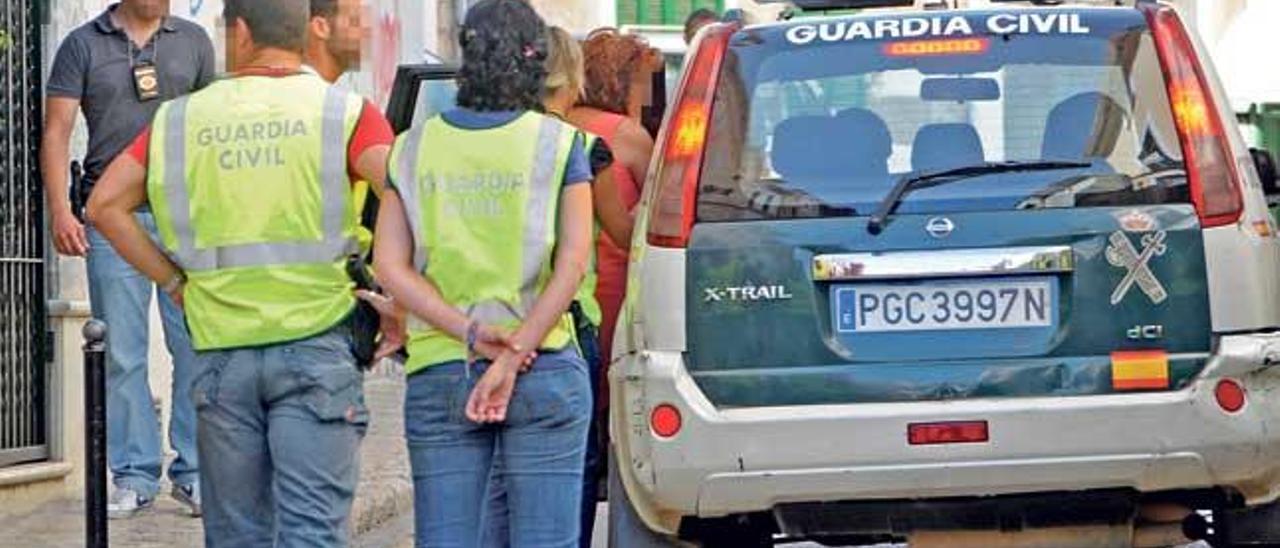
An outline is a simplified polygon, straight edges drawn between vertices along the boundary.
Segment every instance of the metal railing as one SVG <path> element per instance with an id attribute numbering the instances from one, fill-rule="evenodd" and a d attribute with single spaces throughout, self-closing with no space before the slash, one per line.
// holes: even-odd
<path id="1" fill-rule="evenodd" d="M 37 151 L 41 128 L 41 75 L 38 13 L 29 0 L 0 0 L 0 466 L 48 458 L 47 425 L 48 378 L 45 353 L 45 316 L 43 210 Z"/>

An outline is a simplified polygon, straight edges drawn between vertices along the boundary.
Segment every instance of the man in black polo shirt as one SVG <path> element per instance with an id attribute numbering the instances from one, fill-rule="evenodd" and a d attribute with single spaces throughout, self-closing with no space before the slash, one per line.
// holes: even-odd
<path id="1" fill-rule="evenodd" d="M 129 517 L 150 506 L 158 494 L 163 462 L 162 445 L 148 381 L 147 363 L 150 301 L 155 285 L 123 260 L 93 227 L 84 227 L 73 212 L 68 195 L 69 142 L 78 110 L 87 121 L 89 142 L 84 165 L 85 183 L 90 189 L 109 164 L 150 123 L 159 104 L 209 85 L 215 75 L 215 57 L 211 40 L 202 28 L 192 22 L 168 16 L 168 0 L 122 0 L 93 20 L 71 32 L 57 51 L 47 88 L 46 122 L 41 155 L 54 247 L 65 256 L 87 256 L 90 297 L 93 315 L 109 325 L 107 387 L 108 458 L 115 486 L 107 507 L 111 518 Z M 194 355 L 180 308 L 161 290 L 159 297 L 166 343 L 174 364 L 169 441 L 178 456 L 168 469 L 174 497 L 198 516 L 200 512 L 195 413 L 190 397 Z M 138 213 L 140 223 L 155 235 L 155 223 L 149 210 Z"/>

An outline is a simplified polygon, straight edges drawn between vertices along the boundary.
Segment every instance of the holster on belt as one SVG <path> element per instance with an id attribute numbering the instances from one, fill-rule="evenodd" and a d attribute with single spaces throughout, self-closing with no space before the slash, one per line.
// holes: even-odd
<path id="1" fill-rule="evenodd" d="M 353 335 L 352 352 L 360 369 L 365 370 L 372 368 L 377 346 L 377 339 L 380 327 L 380 315 L 372 305 L 362 300 L 358 300 L 351 319 Z M 348 258 L 346 265 L 347 274 L 353 281 L 357 289 L 372 291 L 377 291 L 377 287 L 366 263 L 362 257 L 354 255 Z"/>
<path id="2" fill-rule="evenodd" d="M 589 367 L 599 367 L 601 362 L 598 327 L 591 323 L 579 301 L 572 301 L 569 309 L 574 325 L 576 341 L 581 354 Z"/>
<path id="3" fill-rule="evenodd" d="M 85 208 L 88 201 L 89 193 L 84 178 L 84 174 L 82 164 L 78 161 L 72 161 L 70 165 L 70 174 L 71 178 L 69 192 L 69 197 L 73 214 L 81 223 L 85 222 Z"/>

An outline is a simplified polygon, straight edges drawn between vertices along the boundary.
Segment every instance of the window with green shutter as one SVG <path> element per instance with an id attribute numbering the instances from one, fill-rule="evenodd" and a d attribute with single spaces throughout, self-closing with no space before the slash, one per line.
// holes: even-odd
<path id="1" fill-rule="evenodd" d="M 694 10 L 702 8 L 713 10 L 718 13 L 722 13 L 724 9 L 724 0 L 617 0 L 618 25 L 683 25 L 685 20 Z"/>

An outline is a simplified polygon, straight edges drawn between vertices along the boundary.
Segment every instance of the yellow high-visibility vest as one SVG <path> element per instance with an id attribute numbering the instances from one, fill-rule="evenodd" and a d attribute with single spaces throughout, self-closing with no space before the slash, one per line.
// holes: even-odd
<path id="1" fill-rule="evenodd" d="M 302 339 L 324 332 L 343 320 L 355 306 L 351 282 L 345 271 L 345 257 L 357 252 L 355 215 L 346 152 L 364 102 L 359 97 L 329 85 L 315 75 L 303 74 L 279 78 L 252 76 L 222 80 L 198 92 L 161 105 L 151 134 L 147 190 L 163 246 L 188 277 L 184 298 L 187 320 L 197 351 L 264 345 Z"/>
<path id="2" fill-rule="evenodd" d="M 549 281 L 554 257 L 562 183 L 572 143 L 581 136 L 570 125 L 531 111 L 498 128 L 471 130 L 454 127 L 437 116 L 413 127 L 396 141 L 390 163 L 394 187 L 401 197 L 414 238 L 414 266 L 439 289 L 444 299 L 474 320 L 485 324 L 514 328 L 522 322 Z M 466 344 L 422 321 L 410 318 L 407 373 L 413 373 L 426 367 L 466 358 Z M 572 341 L 573 324 L 567 312 L 541 343 L 543 349 L 562 349 Z"/>

